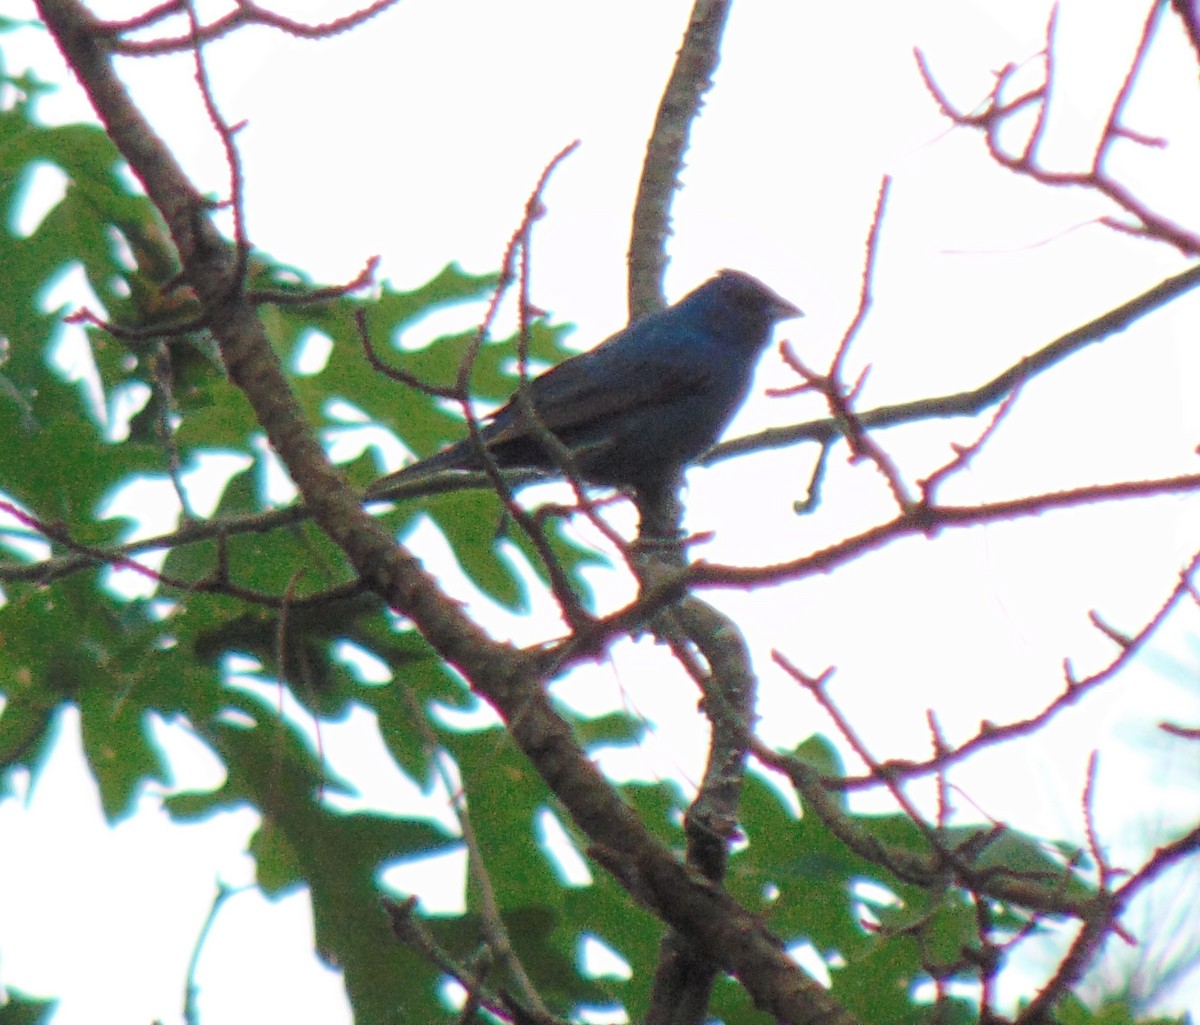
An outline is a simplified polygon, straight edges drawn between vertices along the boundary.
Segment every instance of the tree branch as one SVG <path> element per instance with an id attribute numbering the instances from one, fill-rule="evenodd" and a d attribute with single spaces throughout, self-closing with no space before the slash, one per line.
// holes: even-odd
<path id="1" fill-rule="evenodd" d="M 667 261 L 666 242 L 671 233 L 669 209 L 678 190 L 691 130 L 701 108 L 703 96 L 711 86 L 731 0 L 695 0 L 683 42 L 662 97 L 648 144 L 634 209 L 628 259 L 628 297 L 630 321 L 666 306 L 663 282 Z"/>
<path id="2" fill-rule="evenodd" d="M 1066 333 L 1008 368 L 987 383 L 973 390 L 880 407 L 858 414 L 858 421 L 864 429 L 888 428 L 927 419 L 975 415 L 998 403 L 1026 382 L 1089 345 L 1125 330 L 1141 318 L 1200 285 L 1200 264 L 1160 282 L 1146 291 L 1087 323 Z M 800 441 L 815 441 L 825 444 L 841 435 L 838 421 L 833 417 L 791 426 L 773 428 L 716 445 L 699 460 L 701 465 L 709 465 L 741 453 L 786 447 Z"/>
<path id="3" fill-rule="evenodd" d="M 730 844 L 737 834 L 737 813 L 743 787 L 747 749 L 750 741 L 757 682 L 744 639 L 734 623 L 702 600 L 687 596 L 663 617 L 670 626 L 680 628 L 684 636 L 670 639 L 678 656 L 702 690 L 704 711 L 711 723 L 708 761 L 701 785 L 684 818 L 687 864 L 718 885 L 725 879 Z M 707 1020 L 711 990 L 719 969 L 686 934 L 672 928 L 662 940 L 645 1025 L 700 1025 Z M 683 647 L 690 641 L 699 651 L 708 667 L 701 666 Z"/>
<path id="4" fill-rule="evenodd" d="M 724 892 L 682 864 L 654 838 L 583 751 L 567 723 L 554 710 L 542 685 L 540 656 L 492 641 L 458 604 L 441 593 L 432 577 L 361 508 L 359 499 L 327 457 L 296 398 L 237 275 L 238 254 L 210 223 L 208 206 L 133 103 L 115 74 L 99 22 L 76 0 L 38 0 L 39 11 L 112 138 L 168 224 L 186 278 L 194 289 L 232 380 L 251 402 L 256 418 L 296 484 L 317 523 L 342 550 L 359 576 L 397 611 L 408 617 L 447 663 L 458 668 L 474 688 L 502 714 L 512 736 L 598 850 L 620 851 L 618 877 L 634 896 L 672 926 L 689 934 L 715 963 L 737 975 L 757 1005 L 793 1025 L 834 1025 L 853 1021 L 820 986 L 805 975 L 761 922 Z"/>

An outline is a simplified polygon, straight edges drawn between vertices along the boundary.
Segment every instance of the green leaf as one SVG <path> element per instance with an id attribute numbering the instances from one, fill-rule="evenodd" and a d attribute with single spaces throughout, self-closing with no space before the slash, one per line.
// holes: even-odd
<path id="1" fill-rule="evenodd" d="M 492 729 L 463 734 L 444 733 L 442 738 L 458 763 L 472 824 L 481 849 L 488 852 L 488 867 L 501 907 L 557 906 L 561 899 L 562 887 L 548 858 L 540 853 L 531 856 L 530 849 L 535 838 L 534 817 L 552 798 L 544 782 L 506 734 Z M 468 887 L 468 909 L 478 910 L 478 894 L 473 884 Z"/>
<path id="2" fill-rule="evenodd" d="M 402 1020 L 436 1021 L 444 1011 L 437 995 L 438 974 L 417 953 L 394 939 L 380 906 L 376 877 L 389 860 L 449 851 L 460 842 L 429 823 L 373 813 L 344 814 L 328 808 L 322 796 L 338 784 L 322 766 L 316 754 L 292 727 L 273 721 L 269 709 L 244 696 L 230 695 L 230 701 L 258 724 L 251 727 L 215 720 L 202 731 L 229 768 L 226 783 L 208 796 L 207 806 L 198 796 L 168 798 L 168 805 L 191 814 L 244 804 L 260 809 L 264 819 L 250 846 L 258 861 L 260 886 L 274 896 L 303 884 L 309 888 L 313 905 L 318 950 L 328 960 L 341 966 L 357 1023 L 381 1023 Z"/>
<path id="3" fill-rule="evenodd" d="M 159 629 L 136 610 L 125 609 L 95 587 L 90 575 L 79 574 L 46 588 L 24 590 L 13 597 L 3 611 L 3 637 L 8 664 L 23 685 L 15 703 L 9 742 L 23 737 L 29 744 L 40 739 L 51 710 L 71 700 L 81 711 L 84 748 L 90 768 L 97 781 L 104 810 L 111 820 L 129 810 L 137 789 L 145 780 L 164 780 L 166 770 L 146 728 L 145 715 L 153 689 L 144 685 L 155 676 Z"/>
<path id="4" fill-rule="evenodd" d="M 1075 995 L 1068 993 L 1055 1007 L 1055 1018 L 1062 1025 L 1190 1025 L 1191 1015 L 1184 1013 L 1175 1018 L 1165 1017 L 1149 1017 L 1137 1013 L 1136 1009 L 1124 1000 L 1109 1000 L 1098 1008 L 1089 1008 Z"/>
<path id="5" fill-rule="evenodd" d="M 40 999 L 28 996 L 13 988 L 9 987 L 5 990 L 6 1002 L 0 1006 L 0 1025 L 43 1025 L 49 1021 L 59 1001 Z"/>

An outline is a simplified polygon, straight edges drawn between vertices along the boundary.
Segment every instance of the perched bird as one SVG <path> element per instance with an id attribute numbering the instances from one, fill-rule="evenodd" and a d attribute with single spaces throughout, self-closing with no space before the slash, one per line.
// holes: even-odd
<path id="1" fill-rule="evenodd" d="M 714 443 L 746 396 L 757 359 L 768 343 L 774 323 L 804 314 L 750 275 L 725 269 L 670 307 L 641 318 L 590 351 L 565 360 L 526 384 L 526 395 L 541 425 L 529 421 L 519 394 L 483 422 L 479 433 L 497 467 L 533 469 L 563 475 L 567 468 L 545 442 L 544 429 L 552 432 L 569 452 L 571 467 L 585 483 L 611 486 L 657 497 L 674 488 L 682 469 Z M 367 498 L 382 497 L 399 483 L 445 469 L 478 470 L 483 468 L 475 445 L 469 437 L 379 480 L 367 490 Z"/>

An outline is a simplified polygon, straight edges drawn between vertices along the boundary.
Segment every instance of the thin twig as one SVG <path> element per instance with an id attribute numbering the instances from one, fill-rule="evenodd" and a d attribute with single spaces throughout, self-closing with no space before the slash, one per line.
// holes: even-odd
<path id="1" fill-rule="evenodd" d="M 344 284 L 319 287 L 308 290 L 258 289 L 248 289 L 245 294 L 249 302 L 282 306 L 308 306 L 341 299 L 354 292 L 359 291 L 374 284 L 375 275 L 382 258 L 376 255 L 369 258 L 363 270 L 352 280 Z"/>
<path id="2" fill-rule="evenodd" d="M 244 122 L 231 126 L 225 121 L 218 108 L 204 58 L 201 28 L 194 0 L 184 0 L 190 28 L 195 68 L 195 76 L 208 117 L 222 144 L 230 177 L 229 188 L 229 205 L 232 211 L 236 252 L 235 266 L 230 281 L 230 291 L 240 293 L 244 290 L 250 250 L 250 244 L 245 227 L 244 180 L 240 154 L 234 141 L 234 135 L 244 126 Z"/>
<path id="3" fill-rule="evenodd" d="M 180 12 L 186 0 L 169 0 L 135 19 L 98 23 L 97 34 L 111 37 L 110 46 L 113 52 L 129 56 L 153 56 L 191 49 L 197 38 L 204 45 L 247 25 L 257 24 L 273 28 L 298 38 L 320 40 L 350 30 L 397 4 L 400 0 L 378 0 L 361 10 L 341 18 L 313 25 L 297 21 L 267 10 L 248 0 L 237 0 L 236 9 L 201 28 L 198 34 L 149 40 L 129 40 L 122 37 L 134 31 L 147 28 L 169 16 Z"/>
<path id="4" fill-rule="evenodd" d="M 988 723 L 973 736 L 950 749 L 940 752 L 935 759 L 922 762 L 896 762 L 884 764 L 889 777 L 911 779 L 938 772 L 984 749 L 1017 737 L 1032 735 L 1065 709 L 1079 702 L 1086 694 L 1110 680 L 1136 656 L 1188 592 L 1188 580 L 1200 567 L 1200 552 L 1180 575 L 1180 581 L 1147 622 L 1121 645 L 1118 655 L 1105 666 L 1085 678 L 1075 678 L 1067 666 L 1065 687 L 1057 697 L 1039 712 L 1028 718 L 1001 725 Z M 855 790 L 877 786 L 878 782 L 872 775 L 848 778 L 837 783 L 840 789 Z"/>
<path id="5" fill-rule="evenodd" d="M 890 176 L 885 175 L 881 181 L 865 247 L 865 264 L 860 279 L 861 283 L 859 300 L 855 315 L 840 341 L 827 375 L 834 380 L 841 380 L 845 361 L 850 345 L 863 326 L 873 303 L 873 286 L 879 246 L 879 240 L 892 180 Z"/>
<path id="6" fill-rule="evenodd" d="M 880 407 L 856 415 L 864 430 L 883 429 L 934 418 L 976 415 L 1010 395 L 1015 389 L 1079 351 L 1129 327 L 1140 318 L 1200 285 L 1200 267 L 1192 267 L 1049 343 L 975 390 Z M 309 519 L 313 513 L 300 504 L 281 509 L 193 524 L 144 540 L 97 550 L 104 553 L 103 561 L 112 561 L 153 549 L 201 542 L 222 534 L 262 533 Z M 774 428 L 715 446 L 700 461 L 703 466 L 751 451 L 765 451 L 811 440 L 824 445 L 841 435 L 837 420 L 828 418 L 782 428 Z M 387 493 L 388 500 L 491 487 L 491 479 L 485 474 L 452 472 L 401 483 Z M 49 582 L 93 565 L 97 559 L 69 555 L 32 564 L 0 563 L 0 581 L 35 580 Z M 844 557 L 847 552 L 873 547 L 890 536 L 895 526 L 889 523 L 848 541 L 838 552 L 829 552 L 831 562 Z M 1136 496 L 1136 490 L 1123 494 L 1116 485 L 1108 493 L 1096 492 L 1079 496 L 1081 503 Z M 1165 493 L 1177 493 L 1195 488 L 1184 478 L 1160 482 Z M 544 476 L 534 471 L 505 471 L 503 476 L 514 484 Z M 1067 492 L 1056 505 L 1071 504 L 1072 494 Z M 1144 482 L 1142 493 L 1153 493 L 1153 482 Z"/>
<path id="7" fill-rule="evenodd" d="M 953 458 L 917 483 L 924 504 L 932 504 L 935 500 L 938 486 L 951 476 L 967 468 L 971 461 L 994 435 L 1015 404 L 1021 392 L 1019 385 L 1011 391 L 999 405 L 982 433 L 973 441 L 965 445 L 952 444 Z"/>
<path id="8" fill-rule="evenodd" d="M 1083 325 L 1068 332 L 1010 366 L 991 380 L 972 390 L 881 407 L 858 414 L 858 421 L 865 430 L 894 427 L 928 419 L 976 415 L 1001 401 L 1017 388 L 1086 347 L 1127 329 L 1140 319 L 1200 285 L 1200 268 L 1199 264 L 1162 281 L 1146 291 Z M 825 442 L 841 434 L 837 419 L 829 418 L 787 427 L 773 428 L 714 446 L 698 460 L 701 465 L 709 465 L 748 451 L 762 451 L 790 446 L 800 441 Z"/>
<path id="9" fill-rule="evenodd" d="M 1011 64 L 1003 70 L 979 113 L 960 112 L 937 83 L 921 50 L 914 51 L 920 75 L 942 113 L 957 125 L 982 130 L 990 157 L 1000 166 L 1045 185 L 1056 187 L 1085 187 L 1104 196 L 1136 221 L 1131 225 L 1106 216 L 1100 222 L 1126 233 L 1167 242 L 1186 256 L 1200 255 L 1200 236 L 1152 210 L 1130 188 L 1111 176 L 1106 166 L 1113 147 L 1120 138 L 1156 146 L 1160 142 L 1121 125 L 1120 121 L 1143 67 L 1166 5 L 1158 1 L 1148 5 L 1148 12 L 1135 53 L 1110 108 L 1105 128 L 1086 171 L 1052 171 L 1037 163 L 1037 151 L 1047 125 L 1045 114 L 1055 82 L 1054 37 L 1057 19 L 1052 15 L 1047 30 L 1045 84 L 1005 104 L 1000 98 L 1016 68 Z M 1005 146 L 1005 127 L 1017 112 L 1030 104 L 1038 104 L 1038 114 L 1033 133 L 1015 157 Z"/>
<path id="10" fill-rule="evenodd" d="M 216 892 L 197 937 L 188 961 L 183 1008 L 182 1014 L 186 1025 L 200 1025 L 201 1019 L 198 1004 L 200 989 L 197 979 L 200 957 L 210 935 L 218 914 L 227 901 L 232 897 L 251 888 L 249 887 L 231 887 L 218 880 Z"/>
<path id="11" fill-rule="evenodd" d="M 506 994 L 496 992 L 487 985 L 484 973 L 473 967 L 459 963 L 440 946 L 427 925 L 416 915 L 417 901 L 414 896 L 402 901 L 397 901 L 384 897 L 381 902 L 388 916 L 394 934 L 399 941 L 412 945 L 432 964 L 463 987 L 468 996 L 500 1020 L 517 1022 L 521 1025 L 566 1025 L 562 1020 L 549 1015 L 537 1019 L 531 1013 L 523 1015 L 515 1010 L 513 1000 Z"/>
<path id="12" fill-rule="evenodd" d="M 551 1015 L 513 947 L 472 821 L 467 800 L 447 768 L 446 760 L 450 755 L 441 747 L 428 720 L 427 713 L 409 687 L 403 687 L 403 694 L 411 713 L 411 721 L 421 734 L 428 763 L 443 784 L 468 853 L 468 867 L 478 892 L 480 904 L 480 918 L 489 948 L 516 985 L 521 1003 L 540 1017 L 549 1019 Z"/>

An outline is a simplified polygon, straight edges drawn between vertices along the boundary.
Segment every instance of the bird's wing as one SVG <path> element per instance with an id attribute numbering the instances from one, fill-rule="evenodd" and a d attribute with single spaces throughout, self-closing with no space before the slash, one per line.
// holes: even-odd
<path id="1" fill-rule="evenodd" d="M 595 427 L 646 408 L 660 407 L 709 389 L 714 375 L 712 369 L 694 364 L 667 364 L 654 360 L 632 360 L 615 382 L 612 374 L 592 364 L 587 353 L 558 365 L 527 384 L 530 399 L 544 427 L 561 436 L 576 428 Z M 514 396 L 496 415 L 488 436 L 488 443 L 499 443 L 528 435 L 531 427 L 521 413 L 518 396 Z"/>

